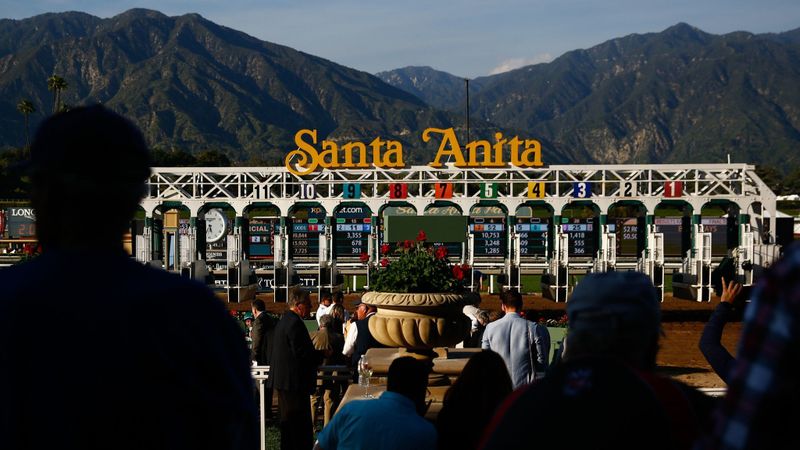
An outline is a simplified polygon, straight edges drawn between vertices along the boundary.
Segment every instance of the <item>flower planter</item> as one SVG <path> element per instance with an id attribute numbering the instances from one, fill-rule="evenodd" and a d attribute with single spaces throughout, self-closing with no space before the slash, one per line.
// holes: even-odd
<path id="1" fill-rule="evenodd" d="M 414 351 L 429 351 L 436 347 L 444 347 L 453 346 L 462 340 L 470 328 L 470 320 L 461 312 L 466 298 L 462 294 L 445 293 L 396 293 L 368 292 L 361 298 L 364 303 L 378 307 L 376 315 L 368 322 L 370 331 L 377 341 L 389 347 L 399 347 Z"/>

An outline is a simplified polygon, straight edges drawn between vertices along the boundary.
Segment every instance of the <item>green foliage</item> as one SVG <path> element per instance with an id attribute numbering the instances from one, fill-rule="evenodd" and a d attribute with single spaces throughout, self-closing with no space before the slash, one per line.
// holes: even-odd
<path id="1" fill-rule="evenodd" d="M 380 264 L 381 268 L 374 268 L 371 277 L 371 290 L 379 292 L 418 293 L 459 292 L 464 290 L 470 271 L 469 267 L 465 265 L 451 265 L 446 256 L 446 251 L 444 247 L 435 248 L 425 245 L 424 233 L 420 232 L 420 238 L 415 242 L 406 241 L 405 245 L 399 244 L 393 253 L 387 243 L 380 251 L 385 255 Z M 389 253 L 396 255 L 396 259 L 392 260 L 388 259 Z"/>
<path id="2" fill-rule="evenodd" d="M 20 148 L 13 148 L 4 151 L 0 151 L 0 199 L 28 199 L 30 196 L 30 181 L 19 166 L 23 164 L 27 158 L 25 150 Z"/>
<path id="3" fill-rule="evenodd" d="M 10 111 L 21 94 L 56 112 L 65 102 L 74 105 L 101 103 L 133 120 L 141 128 L 150 147 L 187 149 L 203 165 L 225 165 L 216 157 L 206 161 L 198 154 L 202 149 L 216 149 L 238 164 L 249 160 L 280 164 L 285 154 L 295 148 L 293 137 L 300 128 L 318 129 L 320 140 L 330 137 L 370 142 L 374 137 L 407 139 L 429 126 L 450 126 L 449 116 L 424 104 L 421 100 L 381 82 L 378 78 L 284 46 L 264 42 L 240 32 L 214 24 L 194 13 L 171 18 L 153 11 L 131 10 L 107 20 L 74 13 L 51 14 L 7 23 L 0 27 L 0 53 L 18 62 L 0 75 L 0 111 Z M 20 145 L 23 138 L 23 117 L 16 114 L 14 126 L 0 127 L 0 145 Z M 408 146 L 407 158 L 420 157 L 434 146 Z M 31 116 L 32 130 L 40 118 Z M 57 78 L 44 82 L 53 72 Z M 33 56 L 42 54 L 51 55 L 46 58 Z M 68 89 L 60 82 L 68 80 Z"/>

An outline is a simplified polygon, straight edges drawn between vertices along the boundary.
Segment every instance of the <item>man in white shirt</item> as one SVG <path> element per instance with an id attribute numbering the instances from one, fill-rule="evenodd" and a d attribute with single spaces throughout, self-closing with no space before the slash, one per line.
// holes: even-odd
<path id="1" fill-rule="evenodd" d="M 321 294 L 320 304 L 316 312 L 315 317 L 319 326 L 320 319 L 324 314 L 329 314 L 333 306 L 332 301 L 332 296 L 331 292 L 325 291 Z"/>
<path id="2" fill-rule="evenodd" d="M 358 327 L 353 323 L 348 329 L 342 354 L 351 358 L 355 350 L 357 336 L 358 334 Z M 355 314 L 356 314 L 356 321 L 362 320 L 376 313 L 374 311 L 370 312 L 370 307 L 359 300 Z"/>

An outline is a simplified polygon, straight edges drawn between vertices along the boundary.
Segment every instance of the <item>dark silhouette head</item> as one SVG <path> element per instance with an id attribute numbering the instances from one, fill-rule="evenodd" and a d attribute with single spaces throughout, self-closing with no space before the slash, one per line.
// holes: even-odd
<path id="1" fill-rule="evenodd" d="M 579 356 L 614 356 L 639 369 L 653 369 L 655 365 L 660 329 L 660 303 L 656 290 L 648 276 L 638 272 L 609 272 L 588 275 L 577 285 L 567 304 L 567 311 L 570 327 L 564 358 L 567 359 Z"/>
<path id="2" fill-rule="evenodd" d="M 32 200 L 37 216 L 37 235 L 44 248 L 95 249 L 122 248 L 121 238 L 145 192 L 145 182 L 150 173 L 150 154 L 140 131 L 128 120 L 101 105 L 78 108 L 47 118 L 38 129 L 31 148 L 31 161 L 29 171 L 32 181 Z"/>
<path id="3" fill-rule="evenodd" d="M 458 378 L 450 389 L 446 393 L 444 401 L 459 396 L 469 400 L 462 406 L 472 405 L 479 411 L 487 411 L 489 415 L 513 389 L 513 384 L 504 361 L 498 353 L 490 350 L 483 350 L 470 358 Z"/>
<path id="4" fill-rule="evenodd" d="M 430 369 L 426 363 L 415 359 L 411 357 L 401 357 L 393 360 L 388 370 L 387 387 L 387 391 L 394 392 L 405 396 L 412 400 L 416 406 L 418 412 L 423 415 L 425 408 L 425 398 L 427 386 L 429 369 Z"/>
<path id="5" fill-rule="evenodd" d="M 262 312 L 266 311 L 266 307 L 265 302 L 261 299 L 256 298 L 258 299 L 253 300 L 252 305 L 252 307 L 255 311 Z"/>

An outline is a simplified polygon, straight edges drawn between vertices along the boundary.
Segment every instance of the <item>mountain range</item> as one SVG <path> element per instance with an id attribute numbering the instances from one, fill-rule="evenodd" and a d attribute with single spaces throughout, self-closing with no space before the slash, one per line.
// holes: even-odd
<path id="1" fill-rule="evenodd" d="M 69 106 L 100 102 L 132 119 L 141 127 L 150 145 L 163 149 L 183 149 L 193 153 L 219 149 L 239 164 L 277 164 L 293 147 L 293 133 L 302 128 L 317 128 L 321 139 L 369 141 L 378 136 L 404 141 L 409 163 L 430 161 L 434 144 L 424 145 L 418 136 L 424 128 L 455 126 L 462 132 L 466 103 L 464 78 L 426 67 L 409 67 L 372 75 L 218 25 L 195 14 L 169 17 L 155 11 L 137 9 L 106 19 L 76 12 L 42 15 L 22 20 L 0 20 L 0 147 L 20 146 L 25 143 L 24 117 L 15 109 L 20 99 L 30 99 L 39 111 L 29 116 L 32 128 L 53 109 L 53 94 L 47 90 L 47 77 L 56 73 L 70 85 L 60 96 Z M 591 48 L 571 51 L 549 62 L 470 80 L 469 119 L 472 138 L 491 138 L 490 130 L 542 140 L 546 162 L 610 163 L 707 162 L 735 161 L 772 165 L 786 171 L 800 163 L 800 29 L 774 34 L 733 33 L 715 36 L 683 23 L 657 33 L 635 34 L 608 41 Z"/>

